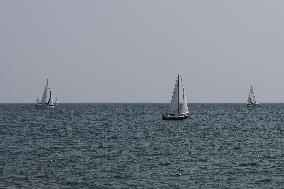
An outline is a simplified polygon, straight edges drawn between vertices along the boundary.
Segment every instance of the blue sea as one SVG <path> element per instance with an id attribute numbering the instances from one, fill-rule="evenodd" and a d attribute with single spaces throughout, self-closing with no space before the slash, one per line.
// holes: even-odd
<path id="1" fill-rule="evenodd" d="M 263 104 L 259 107 L 253 108 L 248 108 L 243 104 L 190 104 L 190 119 L 181 121 L 163 121 L 160 114 L 168 109 L 168 104 L 60 104 L 54 109 L 34 109 L 33 104 L 0 104 L 0 188 L 163 188 L 270 188 L 284 188 L 284 104 Z"/>

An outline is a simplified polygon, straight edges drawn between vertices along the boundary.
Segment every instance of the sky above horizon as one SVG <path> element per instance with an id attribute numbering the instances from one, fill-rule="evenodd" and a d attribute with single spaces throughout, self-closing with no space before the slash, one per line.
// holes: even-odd
<path id="1" fill-rule="evenodd" d="M 180 0 L 176 1 L 168 0 L 142 1 L 122 0 L 118 1 L 114 0 L 101 1 L 97 0 L 59 0 L 42 1 L 32 0 L 7 0 L 0 2 L 0 21 L 1 25 L 0 40 L 0 103 L 13 102 L 34 102 L 37 97 L 41 97 L 46 78 L 48 78 L 54 95 L 62 102 L 169 102 L 171 97 L 177 73 L 182 75 L 189 103 L 194 102 L 246 102 L 250 85 L 254 86 L 258 102 L 284 102 L 284 86 L 282 82 L 284 78 L 284 21 L 284 1 L 250 0 L 229 1 L 225 0 Z"/>

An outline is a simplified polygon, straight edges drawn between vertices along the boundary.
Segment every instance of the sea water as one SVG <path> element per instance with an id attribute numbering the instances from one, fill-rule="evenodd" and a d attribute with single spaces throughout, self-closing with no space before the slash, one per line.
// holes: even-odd
<path id="1" fill-rule="evenodd" d="M 54 109 L 35 109 L 32 104 L 0 104 L 0 188 L 284 188 L 284 104 L 263 104 L 259 107 L 253 108 L 248 108 L 243 104 L 190 104 L 190 119 L 181 121 L 163 121 L 161 115 L 169 107 L 165 104 L 60 104 Z"/>

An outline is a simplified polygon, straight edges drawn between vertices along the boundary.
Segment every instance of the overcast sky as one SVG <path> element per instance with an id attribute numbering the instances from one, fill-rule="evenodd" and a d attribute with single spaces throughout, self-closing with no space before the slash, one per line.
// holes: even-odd
<path id="1" fill-rule="evenodd" d="M 284 0 L 237 0 L 233 1 L 223 0 L 176 0 L 145 0 L 141 1 L 129 0 L 50 0 L 46 1 L 32 0 L 1 0 L 0 8 L 0 102 L 34 102 L 36 98 L 42 95 L 45 79 L 49 78 L 53 94 L 58 97 L 60 102 L 169 102 L 177 73 L 182 74 L 189 102 L 246 102 L 250 85 L 254 86 L 257 98 L 260 102 L 284 102 Z"/>

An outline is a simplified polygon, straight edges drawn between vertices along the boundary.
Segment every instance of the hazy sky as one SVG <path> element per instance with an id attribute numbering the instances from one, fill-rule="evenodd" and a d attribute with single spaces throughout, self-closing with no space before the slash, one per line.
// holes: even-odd
<path id="1" fill-rule="evenodd" d="M 187 0 L 139 0 L 50 0 L 46 1 L 32 0 L 1 0 L 0 8 L 0 102 L 34 102 L 36 98 L 41 96 L 46 78 L 49 78 L 52 89 L 60 102 L 169 102 L 174 85 L 174 81 L 178 72 L 182 74 L 189 102 L 246 102 L 250 84 L 254 86 L 258 100 L 262 102 L 284 102 L 284 0 L 277 0 L 197 0 L 193 1 Z"/>

